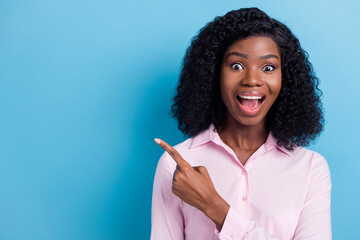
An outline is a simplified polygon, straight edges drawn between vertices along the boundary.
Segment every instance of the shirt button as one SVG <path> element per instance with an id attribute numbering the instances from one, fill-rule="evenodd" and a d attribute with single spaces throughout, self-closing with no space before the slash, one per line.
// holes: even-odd
<path id="1" fill-rule="evenodd" d="M 244 170 L 240 173 L 243 175 L 246 175 L 246 172 Z"/>
<path id="2" fill-rule="evenodd" d="M 242 198 L 243 201 L 247 201 L 247 196 L 245 194 Z"/>

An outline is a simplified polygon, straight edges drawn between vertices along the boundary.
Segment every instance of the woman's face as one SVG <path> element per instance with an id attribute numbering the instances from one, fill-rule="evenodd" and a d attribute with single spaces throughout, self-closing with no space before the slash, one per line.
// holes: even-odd
<path id="1" fill-rule="evenodd" d="M 230 46 L 225 53 L 222 63 L 220 77 L 220 88 L 223 101 L 227 109 L 227 121 L 233 120 L 243 125 L 252 126 L 265 123 L 265 119 L 266 115 L 279 94 L 281 87 L 281 62 L 279 50 L 275 42 L 270 37 L 252 36 L 247 38 L 239 40 Z"/>

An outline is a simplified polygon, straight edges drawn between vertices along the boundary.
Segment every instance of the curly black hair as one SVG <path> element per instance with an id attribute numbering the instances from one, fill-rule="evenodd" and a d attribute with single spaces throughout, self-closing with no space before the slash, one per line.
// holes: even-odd
<path id="1" fill-rule="evenodd" d="M 323 128 L 324 122 L 321 100 L 322 92 L 318 87 L 319 82 L 308 59 L 308 53 L 302 49 L 299 41 L 288 27 L 276 20 L 257 8 L 244 8 L 237 10 L 233 10 L 222 16 L 218 16 L 201 28 L 197 36 L 193 37 L 184 57 L 176 93 L 172 100 L 171 113 L 178 121 L 178 129 L 191 138 L 209 127 L 212 122 L 217 130 L 224 123 L 226 116 L 226 107 L 221 99 L 219 77 L 223 56 L 229 46 L 241 39 L 251 36 L 264 36 L 272 38 L 279 48 L 281 59 L 282 85 L 279 95 L 270 109 L 266 117 L 266 128 L 273 133 L 278 145 L 282 146 L 291 151 L 298 146 L 306 146 L 319 135 Z"/>

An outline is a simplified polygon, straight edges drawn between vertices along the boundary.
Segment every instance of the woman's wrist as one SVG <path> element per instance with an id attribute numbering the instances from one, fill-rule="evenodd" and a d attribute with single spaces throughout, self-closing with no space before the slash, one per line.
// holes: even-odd
<path id="1" fill-rule="evenodd" d="M 205 215 L 209 217 L 216 225 L 219 231 L 222 227 L 228 212 L 230 205 L 219 195 L 215 196 L 204 209 L 203 211 Z"/>

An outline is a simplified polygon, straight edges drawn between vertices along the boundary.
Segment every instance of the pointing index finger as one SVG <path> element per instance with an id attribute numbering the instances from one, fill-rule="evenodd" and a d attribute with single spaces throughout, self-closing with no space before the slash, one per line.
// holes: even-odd
<path id="1" fill-rule="evenodd" d="M 165 151 L 169 153 L 169 155 L 173 158 L 180 168 L 185 167 L 191 167 L 191 165 L 185 160 L 182 157 L 177 151 L 177 150 L 164 141 L 157 138 L 154 138 L 155 142 L 162 147 Z"/>

